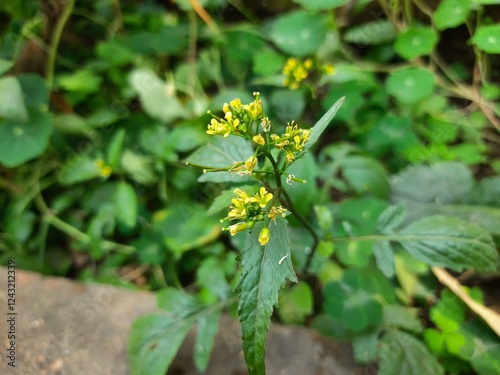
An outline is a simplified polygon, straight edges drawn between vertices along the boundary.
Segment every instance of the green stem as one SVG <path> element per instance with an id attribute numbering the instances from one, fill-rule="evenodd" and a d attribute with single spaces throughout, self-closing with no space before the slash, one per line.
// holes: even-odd
<path id="1" fill-rule="evenodd" d="M 69 0 L 62 13 L 57 23 L 53 32 L 51 40 L 51 44 L 48 57 L 46 69 L 46 77 L 49 88 L 52 88 L 53 84 L 55 66 L 55 62 L 58 48 L 64 27 L 70 16 L 74 8 L 75 0 Z"/>

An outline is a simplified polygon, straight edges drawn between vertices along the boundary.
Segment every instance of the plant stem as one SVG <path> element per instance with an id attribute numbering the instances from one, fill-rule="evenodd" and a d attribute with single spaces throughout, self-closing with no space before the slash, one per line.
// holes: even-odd
<path id="1" fill-rule="evenodd" d="M 51 40 L 51 44 L 47 61 L 46 70 L 46 77 L 49 88 L 52 88 L 53 84 L 55 66 L 55 62 L 58 48 L 64 27 L 70 16 L 74 8 L 75 0 L 69 0 L 62 13 L 54 29 Z"/>

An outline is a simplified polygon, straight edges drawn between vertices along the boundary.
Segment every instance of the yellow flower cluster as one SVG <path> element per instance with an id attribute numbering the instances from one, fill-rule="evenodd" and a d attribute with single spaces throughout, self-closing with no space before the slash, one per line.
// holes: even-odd
<path id="1" fill-rule="evenodd" d="M 309 72 L 313 65 L 312 59 L 307 59 L 302 63 L 298 58 L 292 57 L 287 59 L 284 66 L 283 65 L 282 74 L 285 76 L 284 81 L 284 85 L 292 90 L 298 89 L 300 82 L 308 77 Z"/>
<path id="2" fill-rule="evenodd" d="M 271 139 L 276 147 L 281 150 L 285 151 L 286 155 L 286 159 L 288 163 L 292 163 L 295 158 L 295 154 L 303 151 L 306 143 L 309 139 L 312 129 L 300 129 L 297 124 L 293 122 L 287 124 L 285 133 L 280 136 L 276 134 L 271 134 Z"/>
<path id="3" fill-rule="evenodd" d="M 97 159 L 96 161 L 95 159 L 95 164 L 99 170 L 101 177 L 109 177 L 111 174 L 113 170 L 110 165 L 106 165 L 102 159 Z"/>
<path id="4" fill-rule="evenodd" d="M 257 164 L 257 159 L 255 156 L 251 156 L 244 162 L 235 162 L 228 171 L 230 173 L 235 173 L 241 176 L 246 175 L 251 175 L 253 171 Z"/>
<path id="5" fill-rule="evenodd" d="M 310 76 L 311 73 L 319 70 L 321 72 L 329 75 L 334 74 L 335 70 L 333 64 L 327 63 L 321 65 L 316 62 L 316 63 L 310 58 L 305 59 L 303 62 L 298 59 L 294 57 L 289 57 L 285 63 L 282 70 L 282 73 L 285 77 L 283 83 L 285 87 L 289 87 L 291 90 L 295 90 L 299 88 L 301 82 Z"/>
<path id="6" fill-rule="evenodd" d="M 274 219 L 278 216 L 286 217 L 287 210 L 281 206 L 275 206 L 267 207 L 272 199 L 274 194 L 268 192 L 265 187 L 261 187 L 259 191 L 255 195 L 251 195 L 237 187 L 233 192 L 237 197 L 232 199 L 232 203 L 227 217 L 220 221 L 231 220 L 240 220 L 240 222 L 229 226 L 226 230 L 233 236 L 240 232 L 253 228 L 255 222 L 264 221 L 266 214 L 270 219 Z M 269 230 L 264 227 L 259 236 L 259 241 L 261 245 L 267 244 L 269 237 Z"/>
<path id="7" fill-rule="evenodd" d="M 241 99 L 237 98 L 228 103 L 224 103 L 223 107 L 224 117 L 220 118 L 209 111 L 213 118 L 208 126 L 207 134 L 214 135 L 221 135 L 225 137 L 231 134 L 242 135 L 246 135 L 251 124 L 255 121 L 263 121 L 267 119 L 264 114 L 263 105 L 260 99 L 260 93 L 256 92 L 254 94 L 255 98 L 254 101 L 248 104 L 242 104 Z"/>

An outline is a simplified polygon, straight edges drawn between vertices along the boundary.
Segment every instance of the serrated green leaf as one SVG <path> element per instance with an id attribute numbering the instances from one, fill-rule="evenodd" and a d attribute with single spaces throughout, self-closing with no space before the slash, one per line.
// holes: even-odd
<path id="1" fill-rule="evenodd" d="M 354 358 L 358 363 L 367 364 L 374 361 L 376 359 L 378 346 L 378 338 L 379 332 L 376 330 L 361 335 L 357 335 L 353 338 L 352 342 L 352 346 L 354 354 Z"/>
<path id="2" fill-rule="evenodd" d="M 133 323 L 130 334 L 128 351 L 132 375 L 164 375 L 175 356 L 186 335 L 194 322 L 180 319 L 173 317 L 166 313 L 141 316 Z"/>
<path id="3" fill-rule="evenodd" d="M 487 375 L 500 374 L 500 344 L 496 344 L 476 350 L 471 358 L 471 364 L 474 370 L 480 375 Z"/>
<path id="4" fill-rule="evenodd" d="M 197 330 L 193 355 L 196 368 L 201 372 L 205 371 L 209 362 L 214 343 L 214 339 L 219 327 L 220 311 L 205 315 L 199 319 L 198 318 Z"/>
<path id="5" fill-rule="evenodd" d="M 221 168 L 230 167 L 233 163 L 247 160 L 253 153 L 252 147 L 249 141 L 240 137 L 234 136 L 229 136 L 226 138 L 215 136 L 212 142 L 200 148 L 188 157 L 186 162 L 206 167 Z M 225 171 L 220 172 L 207 172 L 200 176 L 198 182 L 224 182 L 229 181 L 236 182 L 247 181 L 251 178 L 247 176 L 239 176 L 235 174 L 231 174 Z"/>
<path id="6" fill-rule="evenodd" d="M 0 119 L 5 119 L 13 122 L 22 123 L 27 122 L 29 116 L 26 107 L 21 86 L 16 77 L 9 76 L 7 77 L 0 78 Z"/>
<path id="7" fill-rule="evenodd" d="M 378 242 L 373 243 L 373 251 L 378 269 L 387 277 L 389 278 L 393 276 L 395 272 L 395 261 L 393 252 L 388 241 L 384 241 Z"/>
<path id="8" fill-rule="evenodd" d="M 397 35 L 393 25 L 389 20 L 382 20 L 378 20 L 369 22 L 349 28 L 343 36 L 344 41 L 362 45 L 377 45 L 391 42 Z"/>
<path id="9" fill-rule="evenodd" d="M 127 230 L 133 229 L 137 223 L 138 209 L 138 198 L 134 188 L 126 182 L 122 181 L 117 184 L 116 190 L 114 198 L 116 216 L 117 222 L 121 225 Z"/>
<path id="10" fill-rule="evenodd" d="M 398 330 L 388 330 L 381 340 L 381 345 L 379 349 L 379 375 L 419 375 L 428 374 L 439 375 L 444 374 L 443 369 L 433 356 L 426 348 L 421 341 L 409 334 Z"/>
<path id="11" fill-rule="evenodd" d="M 242 275 L 237 287 L 240 300 L 238 311 L 241 323 L 243 343 L 243 348 L 248 369 L 250 375 L 260 375 L 265 374 L 265 343 L 273 308 L 278 301 L 278 292 L 286 279 L 296 282 L 296 277 L 292 266 L 286 219 L 277 216 L 275 222 L 271 221 L 269 225 L 270 235 L 269 242 L 263 248 L 258 241 L 259 233 L 264 226 L 262 222 L 257 223 L 247 238 L 246 244 L 241 256 Z"/>
<path id="12" fill-rule="evenodd" d="M 406 205 L 402 203 L 397 205 L 389 206 L 385 211 L 381 213 L 377 220 L 377 231 L 384 233 L 390 233 L 396 228 L 401 225 L 406 217 L 407 213 Z"/>
<path id="13" fill-rule="evenodd" d="M 314 126 L 310 135 L 309 139 L 306 143 L 304 149 L 307 150 L 318 141 L 319 138 L 331 121 L 335 116 L 342 105 L 344 103 L 345 97 L 341 97 L 337 102 L 335 102 L 332 106 L 321 118 Z"/>
<path id="14" fill-rule="evenodd" d="M 410 60 L 423 55 L 429 55 L 433 50 L 438 41 L 438 36 L 432 28 L 421 26 L 411 26 L 408 29 L 398 34 L 394 47 L 395 51 L 400 55 L 407 60 Z"/>
<path id="15" fill-rule="evenodd" d="M 414 257 L 433 266 L 441 266 L 460 271 L 466 268 L 472 268 L 481 271 L 494 271 L 498 264 L 498 255 L 492 239 L 488 232 L 482 228 L 464 221 L 454 218 L 437 215 L 418 220 L 398 232 L 394 238 Z"/>
<path id="16" fill-rule="evenodd" d="M 479 27 L 476 31 L 472 39 L 471 39 L 473 43 L 477 45 L 480 49 L 486 52 L 493 54 L 500 54 L 500 24 L 494 24 L 492 25 L 484 25 Z"/>
<path id="17" fill-rule="evenodd" d="M 409 331 L 416 333 L 420 333 L 422 331 L 423 327 L 421 322 L 418 318 L 418 309 L 414 308 L 410 308 L 405 306 L 395 305 L 385 305 L 383 312 L 383 323 L 390 326 L 403 329 Z"/>
<path id="18" fill-rule="evenodd" d="M 270 33 L 270 39 L 284 52 L 295 56 L 304 57 L 313 54 L 322 44 L 325 39 L 327 30 L 327 15 L 311 13 L 301 10 L 288 13 L 278 18 L 272 27 Z"/>
<path id="19" fill-rule="evenodd" d="M 472 6 L 471 0 L 443 0 L 439 5 L 434 14 L 433 20 L 438 30 L 442 30 L 448 28 L 453 28 L 460 25 L 465 22 L 468 16 Z"/>

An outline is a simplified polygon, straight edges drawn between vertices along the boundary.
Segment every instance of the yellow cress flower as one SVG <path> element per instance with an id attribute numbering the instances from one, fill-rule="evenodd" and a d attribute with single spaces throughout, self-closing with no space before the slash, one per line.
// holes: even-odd
<path id="1" fill-rule="evenodd" d="M 259 135 L 255 135 L 252 139 L 255 143 L 261 146 L 264 146 L 265 144 L 265 140 L 261 134 L 257 134 Z"/>
<path id="2" fill-rule="evenodd" d="M 261 231 L 258 239 L 260 244 L 263 246 L 267 244 L 269 240 L 270 234 L 270 232 L 268 228 L 266 227 L 261 230 Z"/>

